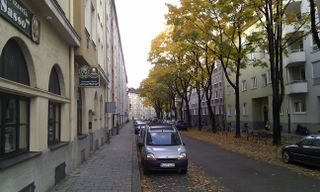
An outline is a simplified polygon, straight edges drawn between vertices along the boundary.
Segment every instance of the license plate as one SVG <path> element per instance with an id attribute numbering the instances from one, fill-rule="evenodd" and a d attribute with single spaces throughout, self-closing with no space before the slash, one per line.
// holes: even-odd
<path id="1" fill-rule="evenodd" d="M 162 163 L 161 162 L 160 167 L 165 168 L 170 168 L 175 167 L 175 163 Z"/>

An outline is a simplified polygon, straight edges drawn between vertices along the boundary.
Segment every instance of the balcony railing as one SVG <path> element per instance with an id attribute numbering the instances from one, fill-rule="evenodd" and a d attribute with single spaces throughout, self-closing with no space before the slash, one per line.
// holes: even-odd
<path id="1" fill-rule="evenodd" d="M 284 64 L 285 66 L 289 64 L 296 63 L 302 63 L 306 62 L 306 55 L 305 51 L 302 50 L 304 49 L 299 48 L 297 49 L 295 49 L 289 50 L 289 52 L 288 56 L 284 58 Z"/>
<path id="2" fill-rule="evenodd" d="M 293 94 L 304 93 L 308 93 L 308 82 L 305 80 L 294 80 L 290 82 L 286 85 L 285 90 L 286 94 Z"/>

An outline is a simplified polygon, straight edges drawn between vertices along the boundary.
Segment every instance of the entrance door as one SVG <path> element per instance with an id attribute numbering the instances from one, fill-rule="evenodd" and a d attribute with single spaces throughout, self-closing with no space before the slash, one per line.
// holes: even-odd
<path id="1" fill-rule="evenodd" d="M 268 121 L 269 121 L 268 114 L 268 110 L 267 106 L 264 106 L 263 109 L 263 113 L 264 125 L 265 127 Z"/>

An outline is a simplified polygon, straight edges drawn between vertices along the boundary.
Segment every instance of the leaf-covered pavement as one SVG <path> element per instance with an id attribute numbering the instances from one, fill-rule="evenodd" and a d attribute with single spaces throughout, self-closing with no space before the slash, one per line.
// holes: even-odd
<path id="1" fill-rule="evenodd" d="M 215 133 L 206 131 L 200 131 L 196 129 L 191 129 L 181 134 L 205 141 L 219 146 L 225 149 L 247 155 L 249 157 L 272 164 L 289 168 L 291 170 L 303 175 L 315 177 L 320 179 L 320 170 L 319 170 L 305 166 L 293 164 L 286 164 L 282 162 L 281 157 L 281 150 L 285 145 L 290 144 L 297 142 L 296 140 L 292 139 L 284 139 L 282 146 L 272 146 L 272 138 L 259 138 L 244 134 L 243 132 L 241 138 L 235 138 L 235 133 L 231 132 L 219 132 Z"/>

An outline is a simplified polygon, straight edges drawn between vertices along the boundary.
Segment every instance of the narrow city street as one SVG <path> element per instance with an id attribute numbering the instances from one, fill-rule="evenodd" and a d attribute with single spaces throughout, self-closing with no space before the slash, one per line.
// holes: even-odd
<path id="1" fill-rule="evenodd" d="M 285 168 L 254 160 L 244 155 L 222 149 L 212 144 L 192 138 L 184 136 L 184 140 L 189 154 L 189 170 L 187 175 L 183 175 L 173 172 L 154 172 L 149 175 L 143 175 L 142 185 L 146 185 L 146 191 L 206 191 L 243 192 L 296 192 L 304 191 L 307 192 L 318 192 L 320 189 L 320 183 L 318 178 L 310 177 L 297 173 Z"/>
<path id="2" fill-rule="evenodd" d="M 142 191 L 147 192 L 161 192 L 192 191 L 197 192 L 202 191 L 223 192 L 293 192 L 297 191 L 312 192 L 318 192 L 320 188 L 320 184 L 319 179 L 305 176 L 291 171 L 285 168 L 272 165 L 257 161 L 240 154 L 228 151 L 220 148 L 212 144 L 199 140 L 184 136 L 184 140 L 189 154 L 189 166 L 188 173 L 185 175 L 174 172 L 153 172 L 145 176 L 139 168 L 139 156 L 137 152 L 132 122 L 126 124 L 120 129 L 119 134 L 112 137 L 110 144 L 106 144 L 97 151 L 82 165 L 54 187 L 51 192 L 88 192 L 99 191 L 112 192 L 121 191 L 125 192 L 129 191 L 136 192 Z"/>
<path id="3" fill-rule="evenodd" d="M 319 179 L 305 176 L 291 171 L 283 167 L 276 166 L 254 160 L 243 155 L 222 149 L 212 144 L 199 140 L 188 137 L 184 137 L 184 140 L 189 153 L 189 157 L 190 161 L 202 169 L 207 176 L 215 179 L 229 191 L 240 192 L 302 192 L 300 191 L 309 192 L 316 192 L 320 191 L 320 183 Z"/>

